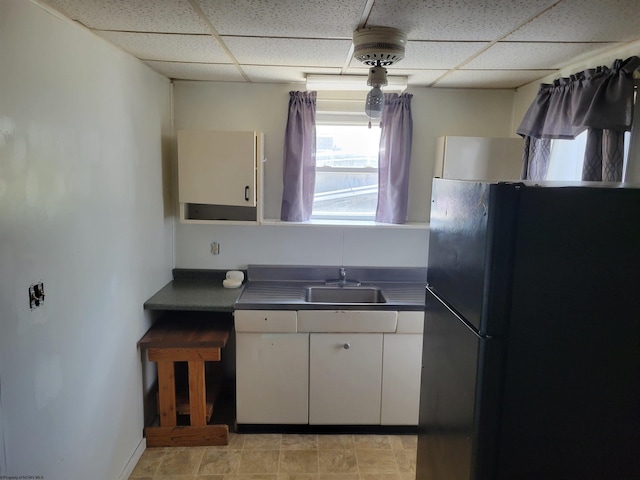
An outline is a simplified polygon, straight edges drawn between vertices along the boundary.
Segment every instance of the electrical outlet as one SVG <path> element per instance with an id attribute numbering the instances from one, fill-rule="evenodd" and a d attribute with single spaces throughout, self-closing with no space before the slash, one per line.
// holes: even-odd
<path id="1" fill-rule="evenodd" d="M 29 288 L 29 300 L 30 310 L 38 307 L 44 302 L 45 296 L 44 289 L 44 285 L 41 280 L 39 283 L 31 285 Z"/>
<path id="2" fill-rule="evenodd" d="M 218 255 L 220 252 L 220 244 L 217 242 L 212 242 L 211 245 L 211 253 L 214 255 Z"/>

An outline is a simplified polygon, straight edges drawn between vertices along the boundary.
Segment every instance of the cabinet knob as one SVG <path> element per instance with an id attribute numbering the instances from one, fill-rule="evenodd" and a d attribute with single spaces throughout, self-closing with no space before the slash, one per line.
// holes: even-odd
<path id="1" fill-rule="evenodd" d="M 350 348 L 350 344 L 349 343 L 345 343 L 343 346 L 344 349 L 347 350 Z"/>

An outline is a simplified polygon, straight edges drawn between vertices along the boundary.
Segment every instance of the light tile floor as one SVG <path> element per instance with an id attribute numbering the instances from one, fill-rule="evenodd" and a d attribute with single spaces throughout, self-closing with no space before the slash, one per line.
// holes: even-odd
<path id="1" fill-rule="evenodd" d="M 229 445 L 214 447 L 191 447 L 147 448 L 131 475 L 131 480 L 328 480 L 415 480 L 417 435 L 335 435 L 293 434 L 230 434 Z"/>

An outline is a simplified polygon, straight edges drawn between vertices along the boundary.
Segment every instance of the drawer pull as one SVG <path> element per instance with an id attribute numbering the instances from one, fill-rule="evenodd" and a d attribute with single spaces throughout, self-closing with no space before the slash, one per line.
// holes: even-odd
<path id="1" fill-rule="evenodd" d="M 350 344 L 349 343 L 345 343 L 343 346 L 344 349 L 347 350 L 350 348 Z"/>

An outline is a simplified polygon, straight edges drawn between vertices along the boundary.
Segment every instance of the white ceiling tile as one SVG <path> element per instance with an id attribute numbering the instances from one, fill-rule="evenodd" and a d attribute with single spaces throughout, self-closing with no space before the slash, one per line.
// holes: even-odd
<path id="1" fill-rule="evenodd" d="M 206 24 L 191 7 L 187 0 L 83 0 L 44 0 L 50 5 L 68 17 L 79 22 L 91 29 L 141 32 L 182 33 L 198 34 L 210 32 Z"/>
<path id="2" fill-rule="evenodd" d="M 367 77 L 368 68 L 349 56 L 353 30 L 359 25 L 367 6 L 372 6 L 366 25 L 392 26 L 405 30 L 409 36 L 404 59 L 388 68 L 389 74 L 407 75 L 409 84 L 480 88 L 513 88 L 578 62 L 588 62 L 594 56 L 619 47 L 621 43 L 640 39 L 640 0 L 295 0 L 36 0 L 46 3 L 126 51 L 148 63 L 157 70 L 171 78 L 222 81 L 281 82 L 302 83 L 305 73 L 353 73 Z M 211 25 L 218 31 L 233 57 L 218 42 L 210 30 Z M 234 59 L 240 63 L 242 70 L 234 65 Z"/>
<path id="3" fill-rule="evenodd" d="M 417 69 L 445 69 L 452 68 L 462 63 L 465 59 L 486 47 L 487 42 L 416 42 L 412 41 L 407 44 L 405 54 L 405 58 L 396 65 L 401 68 Z"/>
<path id="4" fill-rule="evenodd" d="M 212 81 L 224 81 L 241 82 L 246 81 L 238 69 L 235 65 L 223 64 L 183 63 L 175 62 L 153 61 L 146 61 L 145 63 L 158 72 L 172 79 L 187 80 Z"/>
<path id="5" fill-rule="evenodd" d="M 394 67 L 396 66 L 392 66 L 388 68 L 388 78 L 395 76 L 406 76 L 408 85 L 413 86 L 422 86 L 429 85 L 448 71 L 444 69 L 440 70 L 407 69 Z M 345 73 L 349 75 L 361 75 L 363 79 L 363 82 L 366 82 L 368 74 L 368 69 L 360 67 L 350 67 L 346 69 Z"/>
<path id="6" fill-rule="evenodd" d="M 409 40 L 469 40 L 474 41 L 493 40 L 512 31 L 517 27 L 558 0 L 401 0 L 376 0 L 366 25 L 392 26 L 403 30 L 408 33 Z"/>
<path id="7" fill-rule="evenodd" d="M 119 32 L 104 32 L 96 32 L 96 33 L 128 52 L 143 60 L 155 60 L 189 62 L 218 63 L 232 63 L 232 61 L 211 35 L 179 35 Z"/>
<path id="8" fill-rule="evenodd" d="M 223 35 L 313 38 L 334 38 L 351 39 L 353 31 L 357 26 L 365 4 L 365 0 L 307 0 L 303 1 L 289 0 L 197 0 L 200 6 L 218 32 Z"/>
<path id="9" fill-rule="evenodd" d="M 448 71 L 446 70 L 399 70 L 393 73 L 400 75 L 406 75 L 408 78 L 408 85 L 413 86 L 423 86 L 430 85 Z"/>
<path id="10" fill-rule="evenodd" d="M 231 37 L 223 37 L 223 40 L 239 63 L 243 64 L 262 65 L 301 66 L 334 67 L 340 66 L 347 58 L 351 44 L 350 40 L 287 39 L 279 38 Z"/>
<path id="11" fill-rule="evenodd" d="M 523 43 L 501 42 L 494 45 L 477 57 L 464 65 L 464 69 L 557 69 L 575 60 L 581 55 L 589 53 L 595 50 L 611 47 L 607 44 L 571 43 Z"/>
<path id="12" fill-rule="evenodd" d="M 433 86 L 444 88 L 466 88 L 509 89 L 516 88 L 551 74 L 556 70 L 536 70 L 532 71 L 514 70 L 458 70 L 450 73 L 440 80 Z"/>
<path id="13" fill-rule="evenodd" d="M 289 67 L 277 66 L 241 66 L 252 82 L 281 83 L 306 83 L 306 75 L 310 73 L 315 74 L 340 74 L 340 68 Z"/>
<path id="14" fill-rule="evenodd" d="M 608 42 L 636 40 L 640 38 L 640 1 L 636 0 L 565 0 L 524 26 L 506 39 L 510 41 L 552 41 L 575 42 Z"/>

